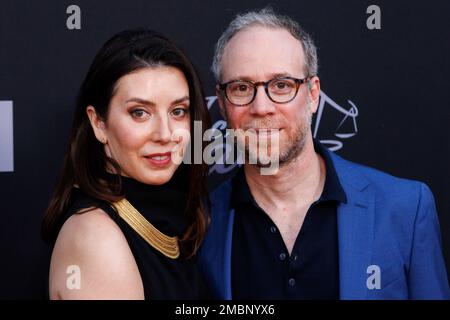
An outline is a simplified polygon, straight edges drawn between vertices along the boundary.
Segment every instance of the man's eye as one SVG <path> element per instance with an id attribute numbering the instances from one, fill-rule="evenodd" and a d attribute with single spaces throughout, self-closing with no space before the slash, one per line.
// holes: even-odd
<path id="1" fill-rule="evenodd" d="M 244 92 L 248 90 L 248 86 L 246 85 L 239 85 L 238 90 L 242 92 Z"/>
<path id="2" fill-rule="evenodd" d="M 270 89 L 274 91 L 274 92 L 281 93 L 290 92 L 294 87 L 295 89 L 295 83 L 293 82 L 282 80 L 280 80 L 275 82 L 270 85 Z"/>
<path id="3" fill-rule="evenodd" d="M 249 85 L 247 84 L 238 83 L 230 85 L 229 90 L 230 93 L 238 95 L 250 93 L 251 89 Z"/>

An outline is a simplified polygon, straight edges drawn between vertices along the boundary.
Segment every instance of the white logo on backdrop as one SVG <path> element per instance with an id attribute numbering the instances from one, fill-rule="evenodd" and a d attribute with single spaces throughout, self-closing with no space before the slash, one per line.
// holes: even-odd
<path id="1" fill-rule="evenodd" d="M 357 124 L 356 119 L 359 113 L 355 104 L 351 100 L 346 101 L 350 104 L 349 110 L 339 105 L 322 91 L 320 95 L 320 100 L 317 112 L 317 116 L 313 125 L 314 128 L 313 133 L 313 137 L 319 140 L 323 144 L 327 146 L 332 151 L 336 151 L 341 149 L 345 140 L 351 138 L 357 134 Z M 333 132 L 319 134 L 320 125 L 324 120 L 334 123 L 339 122 L 335 128 L 327 129 Z"/>
<path id="2" fill-rule="evenodd" d="M 321 90 L 319 104 L 316 117 L 312 125 L 313 129 L 313 137 L 317 139 L 332 151 L 342 150 L 345 140 L 354 137 L 357 133 L 357 123 L 356 119 L 359 113 L 357 107 L 352 101 L 348 100 L 350 107 L 347 109 L 337 103 Z M 210 168 L 209 174 L 215 172 L 219 174 L 225 174 L 233 170 L 239 164 L 216 164 Z M 213 128 L 219 129 L 224 132 L 227 127 L 226 123 L 223 119 L 219 119 L 213 124 Z M 206 97 L 208 109 L 219 107 L 215 103 L 218 97 L 214 96 Z M 231 148 L 222 143 L 223 153 L 226 159 L 227 153 Z M 325 122 L 332 127 L 323 128 Z M 227 137 L 225 132 L 224 137 Z"/>
<path id="3" fill-rule="evenodd" d="M 13 142 L 13 101 L 0 101 L 0 172 L 10 172 L 14 171 Z"/>

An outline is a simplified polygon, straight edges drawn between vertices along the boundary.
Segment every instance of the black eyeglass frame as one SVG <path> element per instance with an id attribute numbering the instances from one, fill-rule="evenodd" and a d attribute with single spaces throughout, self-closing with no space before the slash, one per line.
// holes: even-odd
<path id="1" fill-rule="evenodd" d="M 223 92 L 228 102 L 236 106 L 246 106 L 252 103 L 256 97 L 257 91 L 258 86 L 263 86 L 265 90 L 266 95 L 272 102 L 282 104 L 288 103 L 295 99 L 296 95 L 297 96 L 300 85 L 308 81 L 312 77 L 308 77 L 310 76 L 301 79 L 292 77 L 277 77 L 269 80 L 265 82 L 261 81 L 255 82 L 247 80 L 232 80 L 228 82 L 224 83 L 218 84 L 218 88 Z M 268 87 L 271 82 L 278 80 L 282 80 L 285 79 L 293 80 L 296 84 L 296 88 L 295 93 L 292 98 L 286 101 L 280 102 L 273 99 L 270 95 Z M 232 102 L 229 98 L 227 94 L 227 90 L 226 89 L 228 85 L 233 83 L 244 83 L 253 85 L 254 89 L 253 96 L 249 102 L 244 104 L 236 104 Z"/>

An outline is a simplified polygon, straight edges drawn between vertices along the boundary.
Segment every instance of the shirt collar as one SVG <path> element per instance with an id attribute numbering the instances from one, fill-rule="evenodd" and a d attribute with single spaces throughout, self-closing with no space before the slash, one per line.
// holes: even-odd
<path id="1" fill-rule="evenodd" d="M 314 139 L 314 148 L 317 154 L 321 156 L 325 163 L 326 171 L 326 175 L 324 188 L 321 196 L 318 201 L 336 200 L 336 201 L 345 203 L 347 202 L 347 198 L 343 188 L 341 184 L 335 169 L 334 164 L 331 158 L 329 150 L 321 144 L 318 140 Z"/>

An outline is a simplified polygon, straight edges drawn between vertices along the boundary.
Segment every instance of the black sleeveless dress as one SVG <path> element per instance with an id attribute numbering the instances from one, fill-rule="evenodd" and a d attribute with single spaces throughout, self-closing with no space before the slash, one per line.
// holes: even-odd
<path id="1" fill-rule="evenodd" d="M 82 209 L 97 206 L 106 212 L 117 224 L 124 234 L 138 267 L 142 281 L 146 300 L 187 299 L 207 299 L 210 294 L 197 267 L 196 258 L 187 259 L 181 255 L 176 259 L 171 259 L 165 256 L 151 246 L 114 211 L 108 204 L 87 195 L 78 188 L 74 188 L 71 197 L 69 208 L 64 217 L 62 223 L 73 214 Z M 183 213 L 188 196 L 184 190 L 180 190 L 174 182 L 159 186 L 147 185 L 130 178 L 122 177 L 122 189 L 126 199 L 151 223 L 160 231 L 169 236 L 177 236 L 181 238 L 188 225 L 187 216 Z"/>

